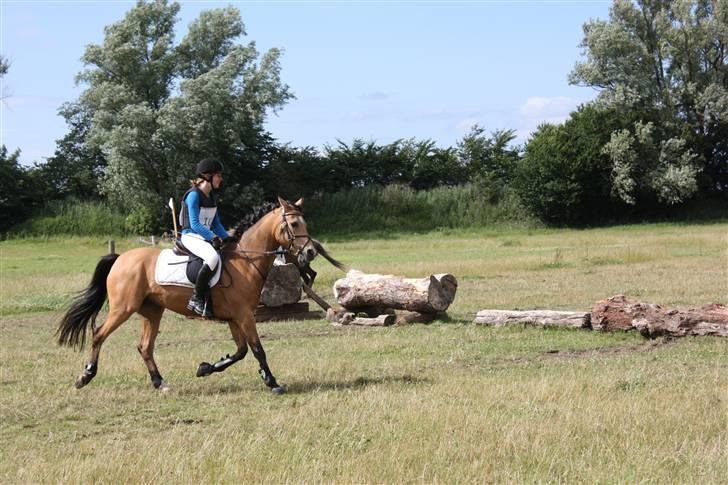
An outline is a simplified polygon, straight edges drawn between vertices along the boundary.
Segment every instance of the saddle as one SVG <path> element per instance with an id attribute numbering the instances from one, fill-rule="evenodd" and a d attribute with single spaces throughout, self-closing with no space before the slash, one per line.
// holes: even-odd
<path id="1" fill-rule="evenodd" d="M 157 260 L 155 268 L 155 280 L 160 285 L 170 285 L 194 288 L 198 273 L 203 263 L 203 259 L 195 255 L 182 245 L 181 241 L 176 240 L 174 248 L 162 250 Z M 221 262 L 210 280 L 209 287 L 214 287 L 220 280 L 221 271 L 224 263 L 222 252 L 219 252 Z"/>

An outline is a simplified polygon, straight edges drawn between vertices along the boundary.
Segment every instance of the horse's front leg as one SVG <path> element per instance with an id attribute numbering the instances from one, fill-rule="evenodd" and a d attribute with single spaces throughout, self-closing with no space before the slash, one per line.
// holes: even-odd
<path id="1" fill-rule="evenodd" d="M 285 389 L 278 384 L 267 363 L 266 355 L 259 338 L 254 317 L 249 320 L 251 321 L 246 321 L 245 331 L 245 335 L 248 344 L 255 357 L 258 361 L 260 366 L 259 373 L 265 384 L 276 394 L 281 394 L 285 393 Z"/>
<path id="2" fill-rule="evenodd" d="M 237 345 L 237 351 L 231 357 L 228 353 L 227 357 L 222 357 L 219 361 L 214 364 L 212 364 L 205 362 L 200 363 L 196 375 L 199 377 L 204 377 L 214 373 L 223 371 L 236 362 L 242 360 L 247 353 L 247 344 L 243 332 L 243 326 L 241 322 L 236 322 L 230 321 L 229 325 L 232 336 Z"/>

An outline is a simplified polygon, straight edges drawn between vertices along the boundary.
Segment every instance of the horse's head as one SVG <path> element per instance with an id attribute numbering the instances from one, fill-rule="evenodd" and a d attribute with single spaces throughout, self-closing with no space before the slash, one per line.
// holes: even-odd
<path id="1" fill-rule="evenodd" d="M 307 231 L 307 226 L 303 216 L 303 197 L 293 204 L 279 197 L 278 199 L 280 206 L 277 210 L 280 215 L 280 222 L 275 236 L 279 245 L 288 250 L 295 259 L 297 265 L 301 267 L 311 262 L 317 255 L 317 251 Z"/>

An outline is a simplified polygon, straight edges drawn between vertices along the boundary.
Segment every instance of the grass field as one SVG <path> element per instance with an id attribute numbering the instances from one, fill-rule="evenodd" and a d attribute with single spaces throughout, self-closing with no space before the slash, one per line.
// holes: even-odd
<path id="1" fill-rule="evenodd" d="M 475 311 L 485 308 L 588 309 L 595 301 L 618 293 L 670 306 L 691 307 L 728 299 L 728 224 L 676 225 L 663 224 L 584 230 L 484 230 L 441 232 L 374 239 L 339 239 L 326 244 L 331 253 L 358 270 L 416 276 L 449 271 L 459 279 L 458 295 L 445 322 L 384 328 L 336 328 L 323 321 L 260 324 L 259 328 L 273 372 L 289 392 L 282 397 L 269 393 L 258 377 L 252 356 L 222 373 L 201 380 L 193 376 L 198 364 L 234 351 L 226 325 L 188 321 L 171 314 L 165 315 L 155 357 L 174 393 L 155 393 L 136 349 L 138 323 L 132 318 L 105 343 L 96 380 L 79 392 L 72 385 L 88 356 L 56 345 L 53 336 L 59 313 L 69 294 L 85 286 L 106 242 L 89 239 L 16 240 L 0 242 L 1 369 L 0 374 L 0 480 L 4 483 L 146 483 L 151 482 L 210 483 L 228 481 L 374 483 L 427 482 L 583 482 L 728 483 L 728 339 L 711 338 L 647 341 L 635 333 L 603 334 L 588 331 L 482 327 L 471 324 Z M 316 289 L 328 300 L 338 271 L 318 261 Z M 122 251 L 134 242 L 116 241 Z"/>

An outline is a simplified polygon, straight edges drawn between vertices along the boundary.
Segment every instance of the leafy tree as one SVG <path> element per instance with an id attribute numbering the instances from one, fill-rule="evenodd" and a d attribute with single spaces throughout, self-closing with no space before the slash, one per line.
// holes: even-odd
<path id="1" fill-rule="evenodd" d="M 591 20 L 584 25 L 584 38 L 581 46 L 585 49 L 586 61 L 578 63 L 570 75 L 570 82 L 602 89 L 596 102 L 601 106 L 636 112 L 656 113 L 655 124 L 650 127 L 647 120 L 638 120 L 639 124 L 617 130 L 606 151 L 612 162 L 616 193 L 628 204 L 638 203 L 634 193 L 650 193 L 663 204 L 669 205 L 681 202 L 692 196 L 701 187 L 728 197 L 728 2 L 711 0 L 680 1 L 660 0 L 615 0 L 610 10 L 609 21 Z"/>
<path id="2" fill-rule="evenodd" d="M 92 153 L 99 152 L 108 163 L 104 171 L 102 190 L 113 202 L 128 209 L 161 214 L 167 197 L 180 195 L 194 174 L 194 164 L 203 157 L 218 157 L 225 163 L 227 192 L 222 201 L 224 210 L 248 204 L 252 193 L 259 194 L 260 188 L 250 184 L 258 173 L 273 141 L 262 127 L 268 111 L 279 109 L 292 95 L 280 79 L 279 50 L 272 49 L 259 56 L 254 43 L 243 45 L 235 41 L 246 33 L 238 10 L 232 7 L 203 12 L 190 26 L 187 35 L 174 46 L 174 28 L 180 6 L 165 0 L 149 2 L 139 0 L 122 20 L 107 27 L 103 44 L 87 46 L 83 59 L 86 69 L 78 75 L 78 81 L 88 86 L 77 102 L 80 119 L 90 119 L 90 127 L 84 136 L 84 148 Z"/>
<path id="3" fill-rule="evenodd" d="M 59 112 L 66 120 L 71 130 L 62 139 L 58 140 L 54 155 L 48 158 L 45 163 L 36 165 L 33 171 L 47 191 L 47 199 L 61 199 L 69 197 L 76 197 L 84 200 L 100 198 L 98 181 L 102 178 L 106 164 L 106 160 L 99 148 L 90 146 L 85 141 L 91 126 L 91 120 L 88 112 L 84 110 L 76 103 L 65 103 Z"/>
<path id="4" fill-rule="evenodd" d="M 515 138 L 515 130 L 496 130 L 486 137 L 485 130 L 476 124 L 467 135 L 457 143 L 457 154 L 471 181 L 478 184 L 482 189 L 489 192 L 491 201 L 495 202 L 503 193 L 512 181 L 517 164 L 520 159 L 519 147 L 510 147 L 509 145 Z"/>
<path id="5" fill-rule="evenodd" d="M 0 148 L 0 232 L 5 232 L 13 225 L 26 219 L 43 200 L 37 196 L 39 192 L 37 182 L 19 163 L 20 150 L 19 149 L 10 154 L 3 144 Z"/>
<path id="6" fill-rule="evenodd" d="M 532 213 L 551 224 L 585 224 L 599 222 L 632 212 L 612 188 L 612 164 L 604 148 L 610 141 L 611 133 L 631 123 L 630 113 L 600 109 L 586 104 L 573 113 L 563 125 L 544 124 L 539 127 L 526 144 L 523 158 L 516 170 L 514 185 L 519 196 Z"/>

